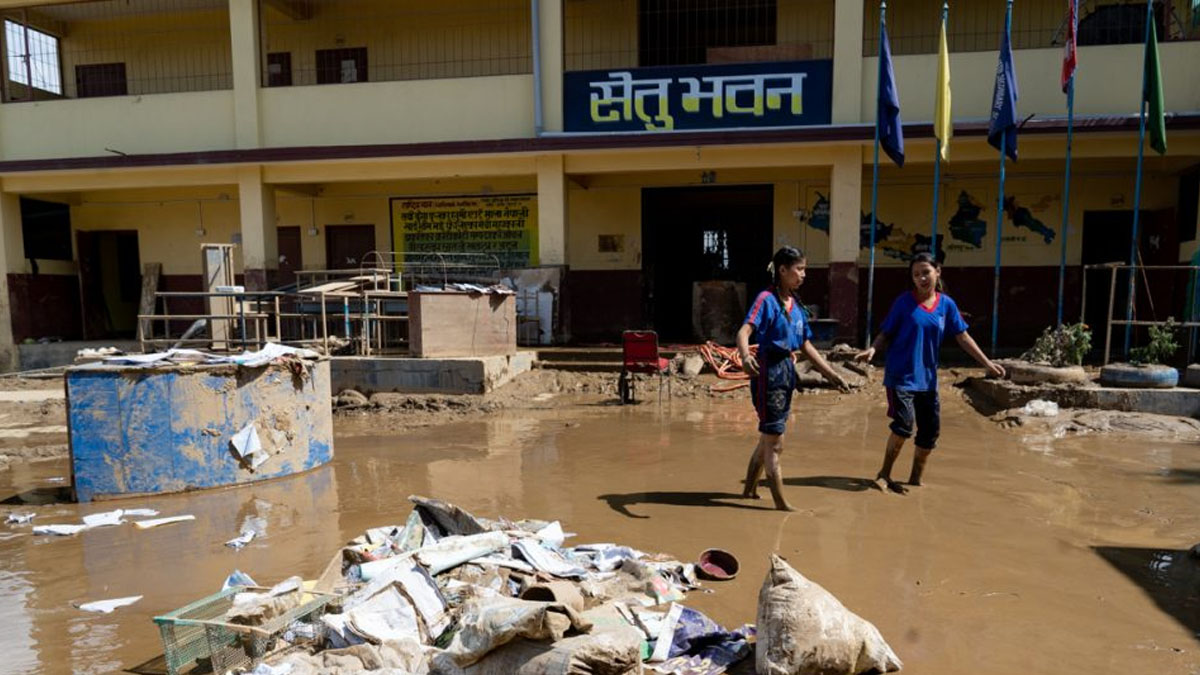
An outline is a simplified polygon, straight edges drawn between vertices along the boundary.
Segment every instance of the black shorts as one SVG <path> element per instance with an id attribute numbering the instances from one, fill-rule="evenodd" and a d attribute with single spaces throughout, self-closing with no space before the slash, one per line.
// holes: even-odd
<path id="1" fill-rule="evenodd" d="M 760 375 L 751 378 L 750 386 L 752 402 L 758 415 L 760 433 L 775 435 L 782 435 L 785 431 L 789 414 L 793 390 L 796 384 L 795 366 L 789 355 L 773 363 L 760 362 Z"/>
<path id="2" fill-rule="evenodd" d="M 896 435 L 907 439 L 913 436 L 914 425 L 916 429 L 915 446 L 931 451 L 935 447 L 940 433 L 940 400 L 936 389 L 929 391 L 917 391 L 893 388 L 887 388 L 888 414 L 893 420 L 889 427 Z"/>

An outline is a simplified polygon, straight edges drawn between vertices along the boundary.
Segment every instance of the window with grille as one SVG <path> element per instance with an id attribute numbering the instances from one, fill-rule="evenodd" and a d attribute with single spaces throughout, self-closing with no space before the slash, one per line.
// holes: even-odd
<path id="1" fill-rule="evenodd" d="M 59 39 L 52 35 L 14 21 L 5 19 L 8 70 L 9 78 L 13 82 L 58 95 L 63 95 L 60 60 Z"/>
<path id="2" fill-rule="evenodd" d="M 639 49 L 639 65 L 644 66 L 685 65 L 748 60 L 774 60 L 769 58 L 755 57 L 739 58 L 739 49 L 776 45 L 777 34 L 777 0 L 640 0 L 638 9 Z"/>

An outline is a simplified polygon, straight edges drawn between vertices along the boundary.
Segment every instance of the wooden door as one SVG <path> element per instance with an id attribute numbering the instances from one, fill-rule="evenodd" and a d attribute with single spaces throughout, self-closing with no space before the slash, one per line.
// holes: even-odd
<path id="1" fill-rule="evenodd" d="M 301 228 L 297 226 L 277 228 L 277 240 L 279 261 L 277 285 L 290 285 L 296 282 L 296 271 L 302 268 Z"/>
<path id="2" fill-rule="evenodd" d="M 376 249 L 375 242 L 375 225 L 327 225 L 326 229 L 326 269 L 336 270 L 359 269 L 367 253 Z"/>

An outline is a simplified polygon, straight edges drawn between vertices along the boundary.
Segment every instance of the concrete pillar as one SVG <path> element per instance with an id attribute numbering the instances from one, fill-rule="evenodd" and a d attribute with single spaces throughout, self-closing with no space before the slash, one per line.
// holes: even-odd
<path id="1" fill-rule="evenodd" d="M 8 277 L 10 273 L 22 273 L 24 269 L 24 259 L 23 238 L 19 196 L 13 193 L 0 192 L 0 371 L 11 371 L 17 368 L 19 359 L 12 324 L 12 307 L 9 290 Z"/>
<path id="2" fill-rule="evenodd" d="M 259 105 L 260 63 L 260 20 L 257 0 L 229 0 L 229 12 L 232 55 L 232 72 L 234 89 L 235 139 L 237 149 L 256 148 L 261 144 L 261 122 Z"/>
<path id="3" fill-rule="evenodd" d="M 278 249 L 274 187 L 263 183 L 261 166 L 249 166 L 238 169 L 241 244 L 245 283 L 248 290 L 266 290 L 271 286 L 271 273 L 278 270 Z"/>
<path id="4" fill-rule="evenodd" d="M 563 156 L 559 154 L 537 157 L 538 208 L 538 265 L 566 265 L 565 243 L 566 239 L 567 205 L 567 190 Z"/>
<path id="5" fill-rule="evenodd" d="M 564 15 L 563 8 L 564 0 L 538 0 L 540 27 L 540 53 L 534 56 L 540 59 L 542 86 L 542 106 L 544 131 L 561 131 L 563 127 L 563 110 L 564 36 Z"/>
<path id="6" fill-rule="evenodd" d="M 833 64 L 832 121 L 836 124 L 857 123 L 863 121 L 862 116 L 863 36 L 864 4 L 863 0 L 835 0 Z"/>
<path id="7" fill-rule="evenodd" d="M 829 316 L 839 321 L 837 337 L 857 342 L 859 337 L 859 321 L 858 260 L 860 235 L 862 188 L 862 152 L 858 145 L 838 147 L 834 154 L 834 161 L 831 172 L 830 219 L 830 253 Z"/>

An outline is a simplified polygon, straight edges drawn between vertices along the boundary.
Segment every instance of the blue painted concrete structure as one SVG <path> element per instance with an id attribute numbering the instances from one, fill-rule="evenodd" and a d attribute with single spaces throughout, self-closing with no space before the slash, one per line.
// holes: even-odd
<path id="1" fill-rule="evenodd" d="M 333 454 L 329 360 L 314 361 L 303 378 L 280 366 L 253 368 L 223 365 L 153 368 L 92 364 L 69 369 L 66 374 L 68 420 L 74 491 L 79 502 L 108 497 L 175 492 L 240 484 L 298 473 L 331 461 Z M 254 471 L 238 459 L 229 440 L 246 425 L 253 422 L 269 459 Z"/>

